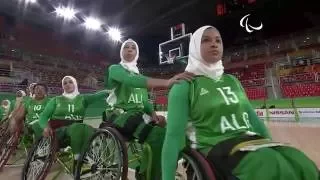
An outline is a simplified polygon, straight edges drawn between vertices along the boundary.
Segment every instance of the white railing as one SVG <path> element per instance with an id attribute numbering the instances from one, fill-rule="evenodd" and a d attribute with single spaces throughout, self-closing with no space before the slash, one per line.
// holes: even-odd
<path id="1" fill-rule="evenodd" d="M 25 90 L 26 86 L 24 85 L 18 85 L 12 84 L 0 83 L 0 92 L 14 93 L 18 91 L 19 90 Z M 48 89 L 49 92 L 47 92 L 51 95 L 61 94 L 63 91 L 63 89 L 61 87 L 49 86 Z M 81 88 L 78 90 L 82 93 L 89 93 L 97 91 L 95 89 Z"/>

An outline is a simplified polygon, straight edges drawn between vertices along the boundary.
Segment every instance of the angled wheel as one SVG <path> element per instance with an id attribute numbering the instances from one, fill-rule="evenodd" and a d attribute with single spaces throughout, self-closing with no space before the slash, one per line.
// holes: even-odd
<path id="1" fill-rule="evenodd" d="M 76 168 L 75 178 L 76 180 L 85 179 L 99 179 L 120 180 L 118 179 L 126 180 L 128 173 L 128 162 L 127 151 L 126 147 L 125 142 L 119 132 L 115 129 L 108 127 L 104 129 L 99 129 L 91 138 L 88 145 L 87 149 L 81 154 L 79 161 Z"/>
<path id="2" fill-rule="evenodd" d="M 5 120 L 4 118 L 1 122 L 0 120 L 0 138 L 3 136 L 5 131 L 7 131 L 9 123 L 9 119 L 7 117 Z"/>
<path id="3" fill-rule="evenodd" d="M 34 145 L 31 150 L 29 152 L 23 168 L 22 176 L 22 180 L 44 180 L 49 172 L 51 166 L 54 161 L 56 150 L 56 143 L 55 136 L 52 136 L 47 138 L 45 137 L 40 138 Z"/>
<path id="4" fill-rule="evenodd" d="M 10 146 L 11 148 L 9 149 L 13 149 L 14 148 L 13 152 L 12 152 L 10 157 L 7 162 L 6 161 L 5 167 L 23 167 L 28 154 L 28 149 L 30 149 L 34 143 L 34 139 L 32 135 L 25 131 L 22 133 L 20 133 L 20 137 L 16 139 L 18 140 L 18 141 L 16 145 L 12 145 Z"/>
<path id="5" fill-rule="evenodd" d="M 207 161 L 200 153 L 193 150 L 184 150 L 182 154 L 182 158 L 179 164 L 179 167 L 176 174 L 176 179 L 183 180 L 216 180 L 216 178 L 210 165 Z"/>
<path id="6" fill-rule="evenodd" d="M 13 153 L 14 153 L 19 143 L 20 133 L 21 132 L 17 132 L 13 134 L 11 134 L 9 130 L 6 130 L 2 135 L 0 138 L 0 170 L 2 170 L 4 166 L 5 166 L 9 159 L 12 154 Z"/>

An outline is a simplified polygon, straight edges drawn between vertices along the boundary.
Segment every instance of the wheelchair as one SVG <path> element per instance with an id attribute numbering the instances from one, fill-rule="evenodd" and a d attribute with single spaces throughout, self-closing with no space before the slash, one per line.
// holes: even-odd
<path id="1" fill-rule="evenodd" d="M 70 146 L 65 146 L 66 142 L 58 142 L 57 136 L 55 130 L 61 127 L 66 126 L 53 122 L 56 120 L 50 120 L 49 125 L 53 130 L 53 135 L 49 137 L 42 137 L 36 141 L 31 149 L 28 153 L 27 158 L 23 167 L 22 174 L 22 180 L 42 180 L 46 179 L 53 164 L 56 163 L 59 165 L 57 173 L 53 173 L 53 176 L 49 178 L 53 180 L 60 178 L 59 177 L 63 172 L 73 177 L 74 159 L 74 155 L 71 150 Z"/>
<path id="2" fill-rule="evenodd" d="M 30 132 L 28 127 L 23 127 L 22 125 L 18 128 L 16 132 L 12 134 L 9 130 L 9 120 L 8 118 L 4 120 L 3 120 L 0 125 L 0 133 L 1 131 L 0 140 L 0 170 L 1 170 L 5 167 L 18 167 L 23 166 L 24 162 L 25 157 L 26 159 L 27 153 L 27 149 L 30 148 L 34 141 L 34 138 Z"/>
<path id="3" fill-rule="evenodd" d="M 100 126 L 99 128 L 91 138 L 87 148 L 80 157 L 76 170 L 75 179 L 96 179 L 127 180 L 129 173 L 128 169 L 136 169 L 142 160 L 141 152 L 147 152 L 148 166 L 144 169 L 138 171 L 143 172 L 144 176 L 142 179 L 147 180 L 153 179 L 150 176 L 150 169 L 152 161 L 151 157 L 152 153 L 150 146 L 147 143 L 139 144 L 137 139 L 128 140 L 114 127 L 109 122 L 108 125 Z M 191 149 L 185 149 L 182 153 L 175 179 L 180 180 L 216 180 L 212 167 L 205 158 L 205 157 L 196 151 Z"/>

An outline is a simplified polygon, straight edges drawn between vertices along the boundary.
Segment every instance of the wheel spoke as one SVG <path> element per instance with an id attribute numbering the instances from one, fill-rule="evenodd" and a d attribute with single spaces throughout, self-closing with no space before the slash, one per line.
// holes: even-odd
<path id="1" fill-rule="evenodd" d="M 101 133 L 96 136 L 92 141 L 90 145 L 88 150 L 85 155 L 82 163 L 81 172 L 88 172 L 81 174 L 80 179 L 112 179 L 116 180 L 120 179 L 122 172 L 122 161 L 120 153 L 118 141 L 113 134 L 109 133 Z"/>
<path id="2" fill-rule="evenodd" d="M 37 145 L 36 149 L 33 151 L 31 155 L 32 155 L 31 160 L 29 163 L 26 174 L 26 179 L 33 179 L 37 180 L 48 167 L 48 164 L 50 160 L 49 157 L 50 157 L 51 145 L 51 138 L 43 138 Z"/>

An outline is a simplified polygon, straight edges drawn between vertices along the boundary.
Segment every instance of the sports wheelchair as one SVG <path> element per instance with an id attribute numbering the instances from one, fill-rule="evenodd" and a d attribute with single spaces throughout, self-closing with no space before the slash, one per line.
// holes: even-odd
<path id="1" fill-rule="evenodd" d="M 133 178 L 132 172 L 137 168 L 142 159 L 141 152 L 147 152 L 148 156 L 147 157 L 148 166 L 144 169 L 140 169 L 138 170 L 144 174 L 144 177 L 138 179 L 151 180 L 150 173 L 150 169 L 152 161 L 152 152 L 150 147 L 147 143 L 139 144 L 137 139 L 130 140 L 125 137 L 113 126 L 108 123 L 105 125 L 100 125 L 100 129 L 96 131 L 90 140 L 87 148 L 80 157 L 76 170 L 75 179 L 94 179 L 98 179 L 125 180 Z M 186 149 L 182 152 L 176 174 L 176 180 L 216 180 L 213 169 L 213 166 L 207 161 L 203 155 L 196 151 L 191 149 Z"/>
<path id="2" fill-rule="evenodd" d="M 33 146 L 29 152 L 23 168 L 22 175 L 22 180 L 44 180 L 49 174 L 51 168 L 53 164 L 58 165 L 55 169 L 58 170 L 50 174 L 50 179 L 54 180 L 59 179 L 61 174 L 65 173 L 73 178 L 74 176 L 74 155 L 72 152 L 70 147 L 65 145 L 70 143 L 64 141 L 62 142 L 58 142 L 58 139 L 55 130 L 64 126 L 67 124 L 62 124 L 54 120 L 50 120 L 49 125 L 53 130 L 53 134 L 48 137 L 42 137 L 35 142 Z"/>
<path id="3" fill-rule="evenodd" d="M 32 145 L 35 140 L 34 139 L 33 133 L 30 131 L 30 127 L 28 125 L 26 126 L 20 125 L 14 133 L 11 133 L 9 129 L 9 118 L 8 118 L 1 121 L 0 126 L 0 170 L 1 170 L 5 167 L 18 167 L 23 166 L 24 161 L 27 155 L 27 151 Z"/>

